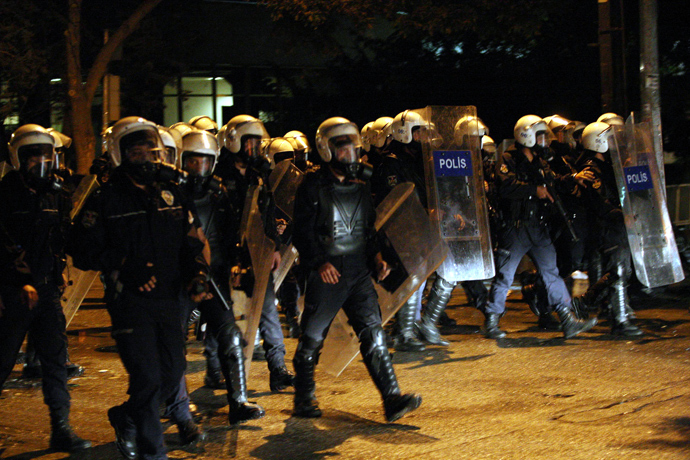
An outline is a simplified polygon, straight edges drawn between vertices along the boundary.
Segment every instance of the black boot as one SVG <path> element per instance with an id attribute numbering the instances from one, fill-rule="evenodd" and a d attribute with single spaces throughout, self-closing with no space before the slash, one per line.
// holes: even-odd
<path id="1" fill-rule="evenodd" d="M 218 336 L 220 364 L 225 378 L 229 408 L 228 420 L 231 425 L 262 418 L 266 413 L 261 406 L 247 402 L 246 376 L 242 346 L 243 342 L 241 332 L 235 324 L 226 324 L 220 327 Z"/>
<path id="2" fill-rule="evenodd" d="M 499 339 L 505 337 L 506 335 L 505 331 L 501 330 L 498 325 L 501 315 L 497 314 L 489 313 L 485 313 L 485 319 L 484 324 L 482 329 L 482 333 L 488 338 L 495 339 Z"/>
<path id="3" fill-rule="evenodd" d="M 219 347 L 218 338 L 209 331 L 207 330 L 205 334 L 204 344 L 205 346 L 203 355 L 206 357 L 206 373 L 204 379 L 205 386 L 214 389 L 225 389 L 225 382 L 223 378 L 222 368 L 219 357 Z"/>
<path id="4" fill-rule="evenodd" d="M 73 431 L 68 420 L 68 410 L 51 413 L 51 427 L 50 448 L 57 451 L 68 452 L 73 452 L 90 448 L 92 443 L 77 436 Z"/>
<path id="5" fill-rule="evenodd" d="M 385 343 L 384 330 L 378 326 L 364 330 L 360 335 L 361 345 L 361 351 L 367 370 L 382 396 L 386 420 L 392 422 L 397 420 L 407 413 L 418 408 L 421 403 L 421 396 L 414 394 L 401 394 L 392 364 L 391 358 Z"/>
<path id="6" fill-rule="evenodd" d="M 109 421 L 115 432 L 116 438 L 116 447 L 123 457 L 128 460 L 133 460 L 137 457 L 136 434 L 136 428 L 133 422 L 127 415 L 123 406 L 114 406 L 107 411 Z"/>
<path id="7" fill-rule="evenodd" d="M 623 279 L 619 279 L 612 286 L 610 298 L 610 310 L 612 322 L 612 334 L 617 336 L 626 337 L 637 337 L 641 336 L 645 333 L 632 323 L 628 310 L 628 301 L 627 288 Z"/>
<path id="8" fill-rule="evenodd" d="M 576 318 L 572 311 L 562 304 L 556 310 L 561 323 L 564 336 L 566 339 L 574 337 L 579 334 L 591 330 L 597 323 L 597 319 L 595 318 L 584 320 L 580 320 Z"/>
<path id="9" fill-rule="evenodd" d="M 416 326 L 419 334 L 423 339 L 431 344 L 444 346 L 448 346 L 449 342 L 443 339 L 437 327 L 438 322 L 449 301 L 452 292 L 455 286 L 455 283 L 450 282 L 437 275 L 436 279 L 433 285 L 423 312 L 421 320 Z"/>
<path id="10" fill-rule="evenodd" d="M 314 374 L 319 355 L 323 342 L 318 342 L 304 336 L 301 336 L 293 361 L 295 372 L 294 386 L 295 390 L 293 416 L 305 418 L 316 418 L 321 417 L 322 413 L 318 406 L 318 402 L 315 396 L 315 387 Z"/>
<path id="11" fill-rule="evenodd" d="M 193 419 L 189 419 L 182 422 L 177 423 L 179 439 L 180 439 L 180 444 L 184 446 L 191 445 L 201 442 L 205 440 L 206 435 L 203 431 L 200 426 L 195 423 Z"/>
<path id="12" fill-rule="evenodd" d="M 207 359 L 207 366 L 206 373 L 204 379 L 204 386 L 214 389 L 222 389 L 226 387 L 225 381 L 224 381 L 221 369 L 216 367 L 211 367 L 211 363 Z"/>
<path id="13" fill-rule="evenodd" d="M 394 338 L 394 347 L 396 351 L 405 352 L 416 352 L 425 350 L 425 346 L 417 338 L 415 332 L 415 316 L 420 293 L 416 291 L 411 296 L 401 308 L 396 315 L 396 326 L 397 332 Z"/>
<path id="14" fill-rule="evenodd" d="M 294 375 L 284 366 L 283 366 L 270 370 L 270 375 L 269 384 L 271 392 L 276 392 L 284 390 L 289 387 L 294 385 Z"/>

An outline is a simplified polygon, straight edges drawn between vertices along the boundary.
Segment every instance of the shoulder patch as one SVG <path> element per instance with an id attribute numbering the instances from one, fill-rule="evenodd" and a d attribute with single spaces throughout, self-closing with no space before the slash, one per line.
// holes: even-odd
<path id="1" fill-rule="evenodd" d="M 592 188 L 597 189 L 597 191 L 600 187 L 601 189 L 602 183 L 601 179 L 595 179 L 595 180 L 592 184 Z"/>
<path id="2" fill-rule="evenodd" d="M 391 176 L 387 176 L 387 183 L 389 187 L 394 187 L 398 184 L 398 180 L 396 175 L 389 175 Z"/>
<path id="3" fill-rule="evenodd" d="M 168 190 L 162 190 L 161 192 L 161 196 L 165 202 L 168 206 L 172 206 L 174 202 L 174 195 Z"/>
<path id="4" fill-rule="evenodd" d="M 504 174 L 507 174 L 509 171 L 508 166 L 504 163 L 502 163 L 500 167 L 500 172 Z"/>

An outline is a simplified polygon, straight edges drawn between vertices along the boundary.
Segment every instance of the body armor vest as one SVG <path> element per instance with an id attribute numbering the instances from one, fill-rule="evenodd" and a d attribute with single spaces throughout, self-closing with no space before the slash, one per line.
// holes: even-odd
<path id="1" fill-rule="evenodd" d="M 319 242 L 329 256 L 365 254 L 367 245 L 368 235 L 367 231 L 369 224 L 367 220 L 372 211 L 370 200 L 365 199 L 369 189 L 363 184 L 352 183 L 348 184 L 332 184 L 319 190 L 320 206 L 317 218 L 317 225 Z"/>

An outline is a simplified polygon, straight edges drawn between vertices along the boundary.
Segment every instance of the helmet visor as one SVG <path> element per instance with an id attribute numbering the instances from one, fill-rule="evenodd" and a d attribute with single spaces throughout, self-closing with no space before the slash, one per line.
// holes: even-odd
<path id="1" fill-rule="evenodd" d="M 132 164 L 143 164 L 149 162 L 158 162 L 163 156 L 163 152 L 159 145 L 159 138 L 157 134 L 150 130 L 140 130 L 124 136 L 120 142 L 120 148 L 124 155 L 123 159 Z"/>
<path id="2" fill-rule="evenodd" d="M 333 158 L 337 161 L 344 164 L 349 164 L 356 163 L 359 159 L 359 148 L 356 147 L 357 139 L 355 135 L 341 135 L 343 136 L 338 136 L 329 140 L 329 148 L 333 154 Z"/>
<path id="3" fill-rule="evenodd" d="M 200 154 L 193 152 L 183 152 L 183 159 L 182 168 L 192 176 L 203 177 L 207 177 L 211 175 L 214 163 L 214 159 L 211 155 Z"/>

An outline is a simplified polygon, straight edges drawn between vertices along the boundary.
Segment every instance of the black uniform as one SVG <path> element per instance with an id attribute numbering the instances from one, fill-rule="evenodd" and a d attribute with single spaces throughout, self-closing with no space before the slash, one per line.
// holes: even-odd
<path id="1" fill-rule="evenodd" d="M 611 162 L 598 157 L 586 150 L 580 163 L 582 169 L 587 169 L 594 174 L 594 181 L 584 190 L 588 208 L 587 221 L 590 226 L 589 237 L 586 242 L 587 253 L 589 257 L 589 270 L 590 282 L 594 285 L 605 273 L 618 279 L 612 284 L 608 298 L 613 333 L 626 336 L 634 336 L 643 335 L 642 331 L 630 322 L 633 316 L 629 306 L 627 287 L 632 271 L 630 249 L 619 199 L 615 177 Z"/>
<path id="2" fill-rule="evenodd" d="M 245 201 L 250 185 L 260 185 L 260 194 L 258 204 L 262 218 L 266 235 L 277 244 L 275 248 L 278 251 L 279 243 L 275 222 L 275 206 L 271 195 L 268 189 L 265 174 L 248 167 L 244 176 L 234 164 L 221 171 L 224 176 L 220 176 L 228 186 L 232 205 L 236 208 L 240 217 L 244 211 Z M 271 388 L 277 390 L 286 388 L 278 381 L 288 380 L 284 360 L 286 352 L 282 330 L 277 309 L 275 303 L 274 281 L 271 273 L 265 294 L 259 327 L 259 331 L 263 340 L 263 347 L 273 383 Z M 239 263 L 242 256 L 237 250 L 231 257 Z M 239 244 L 239 226 L 232 240 Z M 250 342 L 255 337 L 246 337 Z M 232 247 L 238 249 L 237 243 Z"/>
<path id="3" fill-rule="evenodd" d="M 415 158 L 423 156 L 420 148 L 414 155 L 411 147 L 394 140 L 389 146 L 390 150 L 383 158 L 371 177 L 371 185 L 375 203 L 380 204 L 391 191 L 399 184 L 405 182 L 412 182 L 415 186 L 415 191 L 425 209 L 427 201 L 423 165 Z M 423 351 L 426 347 L 416 338 L 415 320 L 421 318 L 421 312 L 423 292 L 426 285 L 426 279 L 418 288 L 396 314 L 396 325 L 394 339 L 394 346 L 397 351 Z"/>
<path id="4" fill-rule="evenodd" d="M 75 266 L 84 270 L 100 270 L 103 274 L 106 285 L 107 308 L 112 320 L 112 334 L 117 343 L 119 354 L 130 376 L 128 392 L 131 398 L 113 413 L 109 413 L 110 418 L 130 420 L 136 428 L 136 444 L 140 458 L 149 459 L 166 458 L 162 428 L 159 417 L 159 404 L 174 393 L 185 370 L 184 337 L 180 324 L 184 309 L 179 300 L 180 286 L 186 286 L 194 279 L 205 279 L 209 270 L 202 254 L 204 245 L 199 239 L 191 207 L 178 186 L 170 183 L 155 183 L 144 190 L 136 186 L 120 169 L 116 169 L 107 183 L 88 199 L 75 223 L 70 246 Z M 146 283 L 154 275 L 157 281 L 155 288 L 149 292 L 141 292 L 137 289 Z"/>
<path id="5" fill-rule="evenodd" d="M 295 372 L 295 415 L 315 418 L 321 415 L 314 394 L 315 390 L 314 373 L 316 362 L 331 323 L 339 310 L 343 308 L 360 342 L 360 349 L 367 368 L 383 398 L 388 420 L 395 420 L 408 410 L 416 408 L 422 400 L 417 396 L 401 396 L 385 340 L 377 297 L 371 278 L 371 267 L 375 256 L 379 251 L 374 229 L 375 213 L 368 183 L 357 180 L 340 182 L 329 167 L 322 167 L 318 172 L 307 174 L 297 193 L 295 205 L 295 228 L 301 229 L 292 238 L 300 255 L 302 267 L 308 271 L 304 313 L 300 324 L 302 332 L 294 359 Z M 341 273 L 337 284 L 326 284 L 317 270 L 328 261 Z"/>
<path id="6" fill-rule="evenodd" d="M 49 408 L 54 432 L 59 424 L 67 425 L 70 406 L 70 398 L 67 386 L 67 371 L 65 366 L 67 355 L 66 321 L 60 301 L 64 263 L 64 247 L 70 222 L 71 201 L 67 193 L 52 188 L 48 185 L 37 187 L 28 185 L 23 174 L 12 170 L 0 182 L 0 284 L 0 297 L 5 308 L 0 311 L 0 388 L 4 383 L 12 370 L 17 354 L 28 331 L 32 337 L 42 368 L 44 399 Z M 32 310 L 22 301 L 20 293 L 25 285 L 31 285 L 38 293 L 38 303 Z"/>

